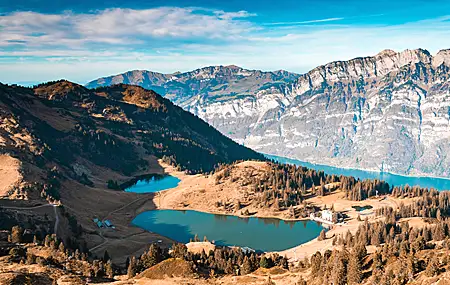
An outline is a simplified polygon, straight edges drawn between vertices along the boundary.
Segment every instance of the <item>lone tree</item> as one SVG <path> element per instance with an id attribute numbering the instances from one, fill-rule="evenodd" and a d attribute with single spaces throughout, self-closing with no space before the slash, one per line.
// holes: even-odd
<path id="1" fill-rule="evenodd" d="M 107 262 L 111 259 L 109 254 L 107 250 L 104 251 L 103 261 L 106 262 Z"/>

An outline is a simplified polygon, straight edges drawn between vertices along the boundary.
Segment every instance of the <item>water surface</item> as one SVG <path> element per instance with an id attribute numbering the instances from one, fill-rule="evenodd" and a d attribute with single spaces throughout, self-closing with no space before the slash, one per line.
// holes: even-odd
<path id="1" fill-rule="evenodd" d="M 170 238 L 179 242 L 186 243 L 197 234 L 202 241 L 205 235 L 210 241 L 214 240 L 216 244 L 221 245 L 234 246 L 246 246 L 256 250 L 269 251 L 278 251 L 287 249 L 309 241 L 317 237 L 323 228 L 320 224 L 310 221 L 306 221 L 288 222 L 277 219 L 249 218 L 241 218 L 233 216 L 218 215 L 193 211 L 161 210 L 155 210 L 142 213 L 135 218 L 131 223 L 144 229 Z"/>
<path id="2" fill-rule="evenodd" d="M 165 176 L 154 176 L 150 178 L 138 180 L 134 185 L 125 189 L 126 192 L 145 193 L 152 193 L 177 187 L 181 179 L 173 176 L 167 175 Z"/>
<path id="3" fill-rule="evenodd" d="M 398 175 L 384 172 L 366 171 L 365 170 L 341 168 L 331 166 L 315 164 L 298 160 L 270 155 L 264 155 L 268 158 L 276 161 L 282 163 L 298 165 L 317 170 L 321 170 L 328 174 L 351 176 L 361 179 L 377 179 L 386 181 L 391 186 L 401 186 L 408 185 L 413 186 L 418 185 L 424 188 L 434 188 L 438 190 L 450 190 L 450 179 L 429 177 L 407 176 Z"/>
<path id="4" fill-rule="evenodd" d="M 353 206 L 351 207 L 357 211 L 357 212 L 361 212 L 369 209 L 372 209 L 373 207 L 369 205 L 365 205 L 367 206 Z"/>

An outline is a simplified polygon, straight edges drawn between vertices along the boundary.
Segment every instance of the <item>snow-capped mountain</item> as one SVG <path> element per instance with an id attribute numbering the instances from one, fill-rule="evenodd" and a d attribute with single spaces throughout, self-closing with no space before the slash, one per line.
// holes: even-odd
<path id="1" fill-rule="evenodd" d="M 433 56 L 426 50 L 418 49 L 399 52 L 385 50 L 374 56 L 330 63 L 320 66 L 301 76 L 285 72 L 272 72 L 250 71 L 235 67 L 211 67 L 177 75 L 167 75 L 166 83 L 162 84 L 166 96 L 181 106 L 202 118 L 234 140 L 261 152 L 329 165 L 387 171 L 404 174 L 450 176 L 450 159 L 447 155 L 450 150 L 450 50 L 442 50 Z M 116 77 L 128 81 L 131 76 L 124 75 L 98 80 L 96 84 L 118 83 Z M 218 73 L 227 75 L 225 80 L 219 79 Z M 143 86 L 140 82 L 125 82 Z M 182 86 L 179 90 L 171 86 Z M 91 82 L 88 87 L 96 86 Z"/>

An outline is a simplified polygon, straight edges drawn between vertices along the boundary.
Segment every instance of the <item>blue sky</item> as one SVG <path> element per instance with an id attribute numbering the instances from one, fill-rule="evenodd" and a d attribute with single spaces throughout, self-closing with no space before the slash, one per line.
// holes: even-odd
<path id="1" fill-rule="evenodd" d="M 450 1 L 425 0 L 395 1 L 316 0 L 240 1 L 235 0 L 221 1 L 214 0 L 110 1 L 80 0 L 76 1 L 46 0 L 0 0 L 0 82 L 37 82 L 64 78 L 81 83 L 103 76 L 115 74 L 134 69 L 145 69 L 162 72 L 188 71 L 202 66 L 235 64 L 250 69 L 274 70 L 281 69 L 302 73 L 316 66 L 335 60 L 346 60 L 356 57 L 373 55 L 384 49 L 400 51 L 405 49 L 424 48 L 435 54 L 440 49 L 450 48 Z"/>

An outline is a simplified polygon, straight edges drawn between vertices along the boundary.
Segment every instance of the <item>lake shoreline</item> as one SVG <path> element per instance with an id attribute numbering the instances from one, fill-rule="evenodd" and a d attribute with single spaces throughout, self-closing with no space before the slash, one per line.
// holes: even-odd
<path id="1" fill-rule="evenodd" d="M 333 171 L 337 171 L 341 169 L 347 171 L 353 171 L 366 172 L 373 175 L 381 176 L 385 175 L 391 178 L 411 179 L 424 180 L 430 180 L 430 183 L 434 179 L 450 185 L 450 181 L 450 177 L 438 176 L 425 174 L 423 175 L 414 175 L 402 174 L 394 172 L 388 172 L 386 171 L 382 172 L 376 169 L 354 167 L 344 166 L 340 166 L 333 164 L 321 164 L 316 162 L 310 161 L 305 161 L 294 158 L 274 155 L 272 154 L 262 153 L 265 157 L 276 162 L 284 164 L 297 165 L 317 170 L 324 171 L 325 174 L 331 174 L 323 169 L 329 168 Z M 417 185 L 413 183 L 394 183 L 387 181 L 387 179 L 379 177 L 373 177 L 371 178 L 365 178 L 360 180 L 369 179 L 376 179 L 383 180 L 389 183 L 390 186 L 402 186 L 406 185 L 413 186 Z M 444 188 L 427 186 L 423 186 L 419 185 L 423 188 L 433 188 L 439 191 L 443 191 L 450 190 L 450 186 L 448 188 Z M 346 176 L 353 176 L 356 178 L 357 175 L 347 174 L 343 174 Z"/>
<path id="2" fill-rule="evenodd" d="M 245 220 L 250 218 L 273 219 L 286 223 L 307 222 L 314 222 L 321 226 L 321 222 L 311 221 L 309 217 L 303 218 L 289 218 L 287 209 L 279 211 L 270 207 L 256 208 L 250 203 L 244 203 L 240 209 L 232 208 L 223 205 L 233 205 L 233 201 L 243 199 L 245 191 L 235 184 L 231 180 L 226 183 L 217 183 L 212 175 L 205 175 L 199 174 L 191 175 L 178 171 L 171 166 L 161 163 L 165 173 L 178 178 L 180 182 L 176 187 L 158 192 L 153 198 L 154 210 L 193 211 L 208 214 L 234 217 Z M 324 196 L 317 196 L 307 199 L 307 203 L 318 207 L 322 209 L 334 205 L 335 210 L 346 212 L 349 218 L 344 225 L 332 225 L 327 233 L 328 239 L 320 241 L 316 237 L 309 241 L 301 243 L 282 251 L 268 251 L 286 255 L 292 260 L 298 260 L 298 256 L 309 257 L 316 252 L 334 248 L 330 239 L 335 236 L 340 234 L 344 235 L 348 231 L 352 232 L 356 231 L 361 222 L 357 220 L 360 212 L 356 211 L 352 206 L 372 206 L 371 211 L 363 215 L 371 220 L 378 220 L 374 213 L 376 209 L 387 206 L 396 208 L 400 202 L 407 204 L 411 201 L 407 199 L 399 199 L 388 196 L 384 199 L 370 199 L 362 201 L 351 201 L 344 198 L 345 193 L 341 191 L 336 191 Z M 235 169 L 244 169 L 251 167 L 262 170 L 267 166 L 267 162 L 247 161 L 237 164 Z M 254 214 L 250 216 L 240 214 L 246 210 Z M 218 200 L 222 203 L 220 207 L 216 205 Z M 144 228 L 132 223 L 134 227 Z"/>
<path id="3" fill-rule="evenodd" d="M 256 215 L 258 214 L 248 216 L 244 215 L 232 214 L 234 213 L 220 212 L 222 211 L 217 212 L 206 210 L 202 210 L 195 208 L 188 208 L 190 207 L 182 208 L 158 208 L 158 207 L 154 210 L 165 210 L 186 211 L 192 211 L 210 214 L 224 216 L 230 216 L 239 218 L 244 219 L 252 218 L 267 219 L 276 219 L 285 222 L 295 222 L 310 221 L 314 221 L 309 218 L 310 217 L 304 218 L 285 218 L 277 216 L 265 215 Z"/>
<path id="4" fill-rule="evenodd" d="M 194 237 L 194 233 L 201 238 L 204 236 L 218 246 L 239 247 L 248 247 L 262 253 L 288 250 L 301 244 L 315 240 L 323 229 L 322 224 L 311 220 L 299 221 L 285 221 L 277 218 L 273 219 L 269 218 L 255 217 L 243 218 L 233 215 L 227 215 L 215 214 L 203 211 L 195 210 L 163 209 L 155 209 L 141 214 L 135 217 L 132 222 L 133 225 L 147 231 L 151 231 L 183 243 L 189 243 Z M 270 236 L 282 235 L 275 244 Z M 265 238 L 255 239 L 252 238 L 255 234 Z M 176 224 L 172 225 L 171 222 L 177 220 Z M 171 227 L 166 227 L 168 223 Z"/>
<path id="5" fill-rule="evenodd" d="M 276 157 L 289 160 L 298 161 L 301 163 L 306 163 L 314 165 L 320 167 L 330 167 L 338 169 L 351 170 L 355 170 L 368 172 L 376 174 L 380 174 L 393 175 L 408 178 L 422 178 L 441 179 L 450 181 L 450 177 L 430 175 L 423 173 L 423 175 L 418 174 L 414 175 L 395 173 L 397 172 L 386 171 L 382 172 L 374 168 L 365 168 L 345 166 L 338 166 L 334 164 L 321 164 L 316 162 L 310 161 L 306 161 L 295 158 L 275 155 L 266 153 L 262 153 L 267 159 L 275 160 L 270 157 Z M 293 163 L 285 163 L 287 164 L 295 164 Z M 307 165 L 306 167 L 310 168 Z M 279 162 L 284 163 L 286 162 Z"/>

